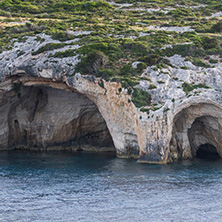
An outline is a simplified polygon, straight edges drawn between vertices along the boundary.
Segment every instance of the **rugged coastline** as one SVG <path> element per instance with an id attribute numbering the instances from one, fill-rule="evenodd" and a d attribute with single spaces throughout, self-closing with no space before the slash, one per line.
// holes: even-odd
<path id="1" fill-rule="evenodd" d="M 24 73 L 19 75 L 17 74 L 13 76 L 5 78 L 0 84 L 1 90 L 1 111 L 2 115 L 1 128 L 1 149 L 7 149 L 10 147 L 35 147 L 49 149 L 70 147 L 75 145 L 94 144 L 98 147 L 115 147 L 118 156 L 127 158 L 132 157 L 138 158 L 138 162 L 159 163 L 166 163 L 173 160 L 191 158 L 195 156 L 199 146 L 206 143 L 211 144 L 216 147 L 218 153 L 221 155 L 220 146 L 220 118 L 221 108 L 218 93 L 214 93 L 213 89 L 205 89 L 201 94 L 185 98 L 183 102 L 171 101 L 167 104 L 168 110 L 164 107 L 151 115 L 140 111 L 130 100 L 131 98 L 126 89 L 119 92 L 120 84 L 108 82 L 100 79 L 92 79 L 91 76 L 82 76 L 77 73 L 74 77 L 66 78 L 64 76 L 62 81 L 51 78 L 34 77 Z"/>
<path id="2" fill-rule="evenodd" d="M 100 2 L 81 8 L 90 18 L 95 12 L 99 19 L 92 22 L 84 19 L 84 24 L 77 23 L 73 20 L 68 20 L 68 15 L 81 19 L 85 16 L 71 12 L 64 6 L 64 15 L 59 14 L 57 19 L 51 18 L 40 18 L 36 12 L 31 13 L 33 17 L 23 23 L 15 25 L 5 21 L 0 33 L 2 37 L 0 59 L 0 150 L 19 149 L 60 150 L 115 151 L 118 157 L 125 158 L 135 158 L 141 163 L 157 163 L 164 164 L 175 160 L 195 157 L 200 147 L 209 144 L 213 147 L 210 152 L 218 153 L 222 158 L 222 120 L 221 116 L 222 108 L 221 90 L 222 80 L 221 74 L 222 70 L 221 30 L 220 10 L 214 3 L 206 5 L 191 1 L 187 6 L 177 6 L 183 9 L 178 15 L 178 8 L 170 8 L 164 3 L 157 3 L 153 6 L 147 3 L 136 3 L 132 4 Z M 13 6 L 8 6 L 5 1 L 1 3 L 3 15 L 5 9 L 10 9 L 13 16 L 18 16 Z M 38 6 L 40 11 L 50 10 L 46 7 Z M 135 21 L 129 21 L 129 15 L 134 16 Z M 195 21 L 198 14 L 201 25 Z M 114 27 L 117 20 L 120 27 Z M 190 17 L 184 20 L 188 14 Z"/>

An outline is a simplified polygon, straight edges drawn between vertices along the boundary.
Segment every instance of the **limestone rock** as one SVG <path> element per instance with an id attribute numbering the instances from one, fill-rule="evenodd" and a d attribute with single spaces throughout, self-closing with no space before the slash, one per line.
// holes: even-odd
<path id="1" fill-rule="evenodd" d="M 221 139 L 222 127 L 222 93 L 221 89 L 222 81 L 222 64 L 218 62 L 214 68 L 203 68 L 197 67 L 180 56 L 176 55 L 169 58 L 171 65 L 161 69 L 155 69 L 151 66 L 146 69 L 142 75 L 151 81 L 157 87 L 151 89 L 149 80 L 142 79 L 137 87 L 147 91 L 152 95 L 152 107 L 144 107 L 150 110 L 148 114 L 135 107 L 127 90 L 122 88 L 120 83 L 106 81 L 91 75 L 82 75 L 74 72 L 76 64 L 79 62 L 78 55 L 64 58 L 54 58 L 49 55 L 65 48 L 48 51 L 35 55 L 31 53 L 49 42 L 58 42 L 45 35 L 40 36 L 45 39 L 44 43 L 36 42 L 34 37 L 29 37 L 25 43 L 15 43 L 10 51 L 5 51 L 0 54 L 0 113 L 0 149 L 18 148 L 59 149 L 79 149 L 92 150 L 90 146 L 96 148 L 93 150 L 111 150 L 115 147 L 118 157 L 133 157 L 138 158 L 139 162 L 158 163 L 164 163 L 181 158 L 191 158 L 195 156 L 200 146 L 206 144 L 210 144 L 215 147 L 219 155 L 222 156 L 222 143 Z M 188 91 L 183 87 L 185 83 L 191 86 Z M 71 48 L 75 49 L 80 46 L 74 44 L 74 39 Z M 18 56 L 18 50 L 26 52 Z"/>

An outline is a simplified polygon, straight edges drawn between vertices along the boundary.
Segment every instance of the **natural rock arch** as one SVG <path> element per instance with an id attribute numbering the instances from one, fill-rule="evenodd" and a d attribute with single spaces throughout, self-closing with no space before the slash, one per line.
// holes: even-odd
<path id="1" fill-rule="evenodd" d="M 169 155 L 169 160 L 177 159 L 181 159 L 192 158 L 196 156 L 198 150 L 204 146 L 204 145 L 208 144 L 212 152 L 217 152 L 222 158 L 222 109 L 219 105 L 209 102 L 200 102 L 182 108 L 175 116 L 173 121 L 172 138 L 171 136 Z"/>
<path id="2" fill-rule="evenodd" d="M 113 151 L 115 150 L 112 138 L 108 129 L 105 121 L 98 109 L 95 103 L 83 95 L 68 88 L 65 84 L 61 84 L 50 82 L 25 83 L 29 86 L 24 86 L 19 82 L 14 82 L 13 89 L 1 94 L 0 101 L 0 110 L 1 114 L 0 121 L 0 149 L 13 149 L 17 148 L 28 149 L 41 149 L 45 150 L 52 149 L 68 149 L 77 150 L 81 149 L 85 150 L 106 151 Z"/>

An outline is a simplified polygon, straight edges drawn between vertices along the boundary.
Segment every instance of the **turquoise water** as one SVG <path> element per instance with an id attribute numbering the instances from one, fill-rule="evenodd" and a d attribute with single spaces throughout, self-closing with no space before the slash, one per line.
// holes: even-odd
<path id="1" fill-rule="evenodd" d="M 222 221 L 222 160 L 209 161 L 196 159 L 192 161 L 184 161 L 166 165 L 153 165 L 139 164 L 134 160 L 119 159 L 111 154 L 80 154 L 69 152 L 51 152 L 47 153 L 18 151 L 0 153 L 0 221 L 97 221 L 122 221 L 126 222 L 131 221 Z"/>

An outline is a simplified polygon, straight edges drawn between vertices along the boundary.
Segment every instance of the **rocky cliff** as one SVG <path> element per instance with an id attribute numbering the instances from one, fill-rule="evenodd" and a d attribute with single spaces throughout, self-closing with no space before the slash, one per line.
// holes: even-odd
<path id="1" fill-rule="evenodd" d="M 222 156 L 221 123 L 222 47 L 222 6 L 220 0 L 210 1 L 191 0 L 186 2 L 177 0 L 145 2 L 117 0 L 111 2 L 101 1 L 46 1 L 16 1 L 2 0 L 0 4 L 0 143 L 0 150 L 17 149 L 108 151 L 115 151 L 119 157 L 128 158 L 132 157 L 138 159 L 138 162 L 157 163 L 165 163 L 179 159 L 193 158 L 198 154 L 198 150 L 202 149 Z M 208 150 L 204 145 L 210 145 Z"/>
<path id="2" fill-rule="evenodd" d="M 0 125 L 0 149 L 7 149 L 59 149 L 111 151 L 115 149 L 119 157 L 136 157 L 139 162 L 158 163 L 165 163 L 177 159 L 191 158 L 195 156 L 199 147 L 204 144 L 212 144 L 222 157 L 222 145 L 221 136 L 222 124 L 221 89 L 222 79 L 221 75 L 222 65 L 218 63 L 215 68 L 203 68 L 197 67 L 190 62 L 185 61 L 183 57 L 177 55 L 168 58 L 172 65 L 155 71 L 152 66 L 145 69 L 142 75 L 144 78 L 138 83 L 137 87 L 147 91 L 152 95 L 152 102 L 157 104 L 157 110 L 147 107 L 146 112 L 136 107 L 132 101 L 131 95 L 120 83 L 107 81 L 90 75 L 73 74 L 73 70 L 78 60 L 74 57 L 59 59 L 49 59 L 47 53 L 41 53 L 36 56 L 32 52 L 42 46 L 39 42 L 35 41 L 33 37 L 29 37 L 26 42 L 15 44 L 13 48 L 0 54 L 0 67 L 1 79 L 0 88 L 1 92 L 0 99 L 1 118 Z M 150 78 L 158 86 L 154 89 L 149 88 L 150 82 Z M 40 35 L 48 41 L 54 41 L 48 36 Z M 18 49 L 26 52 L 18 57 Z M 71 47 L 78 47 L 76 44 Z M 72 65 L 67 65 L 68 61 Z M 188 67 L 185 71 L 183 67 Z M 187 91 L 185 86 L 189 86 Z"/>

